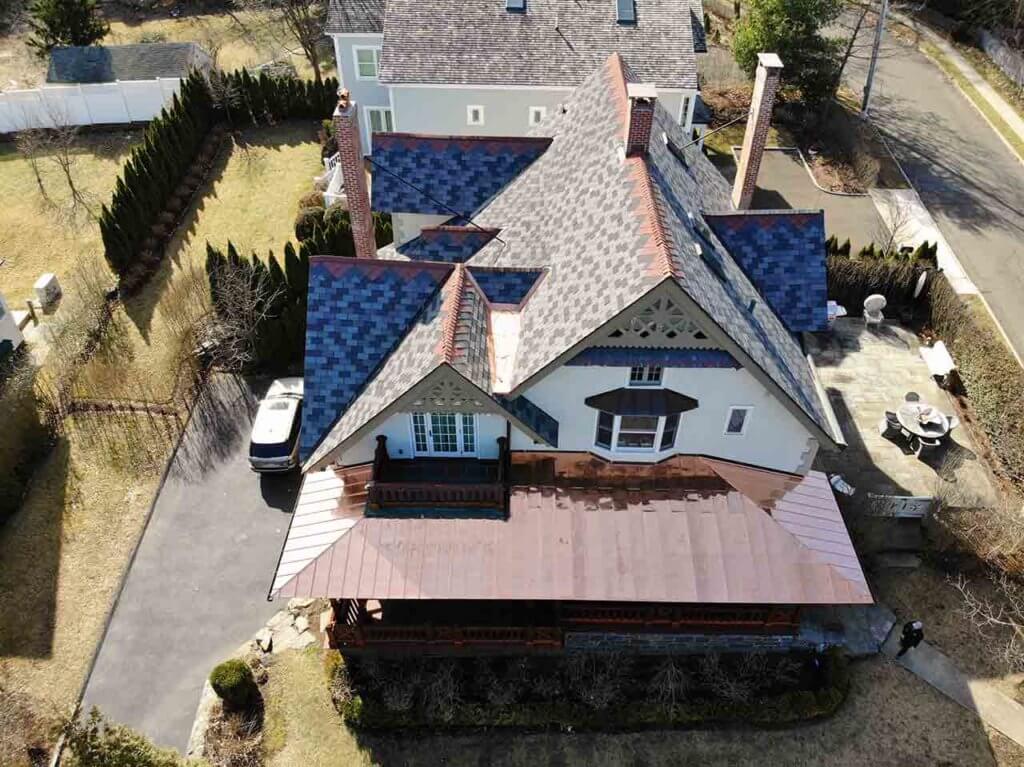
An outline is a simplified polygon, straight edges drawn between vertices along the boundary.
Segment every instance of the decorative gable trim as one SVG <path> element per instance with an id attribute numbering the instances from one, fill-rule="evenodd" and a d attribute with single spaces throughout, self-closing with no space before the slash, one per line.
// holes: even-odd
<path id="1" fill-rule="evenodd" d="M 610 328 L 595 346 L 635 348 L 674 348 L 705 349 L 718 348 L 702 326 L 693 320 L 692 314 L 682 309 L 680 302 L 673 297 L 672 292 L 655 288 L 641 300 L 609 322 Z"/>

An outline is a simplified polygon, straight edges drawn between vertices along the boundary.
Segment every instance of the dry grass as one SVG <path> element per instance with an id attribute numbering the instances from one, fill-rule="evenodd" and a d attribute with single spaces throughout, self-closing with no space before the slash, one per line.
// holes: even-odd
<path id="1" fill-rule="evenodd" d="M 269 668 L 269 680 L 263 691 L 266 704 L 264 727 L 264 746 L 267 767 L 291 767 L 296 764 L 311 767 L 327 767 L 334 764 L 353 767 L 372 764 L 371 759 L 355 741 L 343 724 L 331 701 L 322 652 L 312 649 L 304 651 L 289 651 L 278 656 Z"/>
<path id="2" fill-rule="evenodd" d="M 136 429 L 99 435 L 88 422 L 74 423 L 36 473 L 22 508 L 0 531 L 0 657 L 0 678 L 4 687 L 26 695 L 39 716 L 51 719 L 67 714 L 75 702 L 128 557 L 139 536 L 169 450 L 167 435 L 150 433 L 145 420 Z M 136 451 L 97 449 L 97 440 L 127 439 L 139 439 L 155 447 L 150 460 L 142 460 Z"/>
<path id="3" fill-rule="evenodd" d="M 976 718 L 903 669 L 877 659 L 854 665 L 853 686 L 848 702 L 833 719 L 801 727 L 776 730 L 709 730 L 624 733 L 551 733 L 533 734 L 492 732 L 457 736 L 423 734 L 395 737 L 381 734 L 356 736 L 342 726 L 328 698 L 321 652 L 310 650 L 303 653 L 286 653 L 270 668 L 270 684 L 263 690 L 268 704 L 265 737 L 269 767 L 283 767 L 297 764 L 324 765 L 401 764 L 410 767 L 443 764 L 455 767 L 478 765 L 529 767 L 540 764 L 583 765 L 599 767 L 628 764 L 663 766 L 678 764 L 683 753 L 688 763 L 737 767 L 827 764 L 834 766 L 968 765 L 1015 767 L 1024 763 L 1024 750 L 996 733 L 985 731 Z"/>
<path id="4" fill-rule="evenodd" d="M 312 179 L 322 168 L 313 123 L 291 122 L 278 126 L 248 130 L 242 133 L 243 145 L 227 146 L 212 173 L 168 247 L 168 256 L 157 274 L 140 294 L 131 298 L 114 313 L 119 330 L 112 352 L 93 359 L 83 372 L 82 386 L 91 391 L 104 389 L 111 396 L 136 396 L 141 381 L 152 398 L 165 399 L 170 393 L 178 363 L 179 346 L 174 319 L 182 303 L 182 294 L 193 271 L 199 269 L 198 289 L 205 295 L 205 278 L 202 274 L 207 240 L 223 248 L 229 239 L 243 252 L 254 250 L 264 256 L 272 248 L 279 257 L 284 243 L 294 238 L 293 227 L 297 199 L 312 189 Z"/>
<path id="5" fill-rule="evenodd" d="M 68 274 L 77 260 L 102 258 L 102 244 L 97 224 L 81 212 L 72 220 L 67 216 L 70 194 L 56 164 L 44 158 L 39 162 L 44 186 L 54 205 L 47 205 L 39 191 L 30 165 L 16 150 L 13 144 L 2 144 L 0 149 L 0 241 L 0 288 L 12 306 L 19 307 L 32 293 L 32 285 L 41 273 L 52 271 L 60 277 Z M 73 173 L 98 214 L 99 204 L 107 202 L 130 146 L 141 138 L 141 132 L 137 130 L 86 134 L 80 136 Z"/>

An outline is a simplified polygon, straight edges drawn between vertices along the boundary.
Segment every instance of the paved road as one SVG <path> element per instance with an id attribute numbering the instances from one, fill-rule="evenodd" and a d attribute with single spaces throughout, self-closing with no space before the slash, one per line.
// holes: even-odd
<path id="1" fill-rule="evenodd" d="M 1020 354 L 1024 349 L 1024 167 L 962 94 L 929 59 L 910 46 L 888 35 L 878 70 L 871 113 L 967 272 L 987 300 Z M 853 62 L 848 78 L 850 86 L 860 93 L 865 78 L 865 62 Z"/>
<path id="2" fill-rule="evenodd" d="M 298 481 L 296 476 L 260 479 L 249 471 L 246 461 L 249 429 L 257 400 L 252 389 L 242 382 L 228 377 L 215 379 L 197 406 L 141 544 L 85 694 L 85 707 L 96 705 L 112 719 L 142 731 L 160 745 L 185 749 L 203 683 L 210 669 L 251 636 L 280 607 L 267 602 L 265 597 L 288 525 Z"/>

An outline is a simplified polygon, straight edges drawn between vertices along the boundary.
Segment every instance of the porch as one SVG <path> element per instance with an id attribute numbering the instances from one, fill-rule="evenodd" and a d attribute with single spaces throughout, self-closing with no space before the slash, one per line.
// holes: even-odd
<path id="1" fill-rule="evenodd" d="M 333 620 L 327 632 L 332 646 L 345 652 L 421 652 L 446 653 L 473 652 L 561 652 L 578 637 L 592 643 L 602 635 L 644 635 L 650 640 L 673 643 L 672 637 L 707 635 L 795 638 L 800 628 L 800 608 L 788 606 L 595 603 L 507 600 L 372 600 L 332 599 Z"/>
<path id="2" fill-rule="evenodd" d="M 386 436 L 378 435 L 370 480 L 366 486 L 366 516 L 478 516 L 504 518 L 508 512 L 509 470 L 510 460 L 506 437 L 498 437 L 498 458 L 493 460 L 464 457 L 419 457 L 408 459 L 394 459 L 388 453 Z"/>

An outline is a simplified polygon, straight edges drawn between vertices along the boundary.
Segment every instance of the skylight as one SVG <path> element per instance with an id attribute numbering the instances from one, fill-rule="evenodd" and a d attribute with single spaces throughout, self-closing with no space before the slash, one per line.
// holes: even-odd
<path id="1" fill-rule="evenodd" d="M 526 0 L 506 0 L 506 9 L 508 12 L 521 13 L 525 13 L 526 9 Z"/>
<path id="2" fill-rule="evenodd" d="M 623 24 L 634 24 L 636 21 L 636 17 L 634 0 L 616 0 L 617 16 L 618 23 Z"/>

